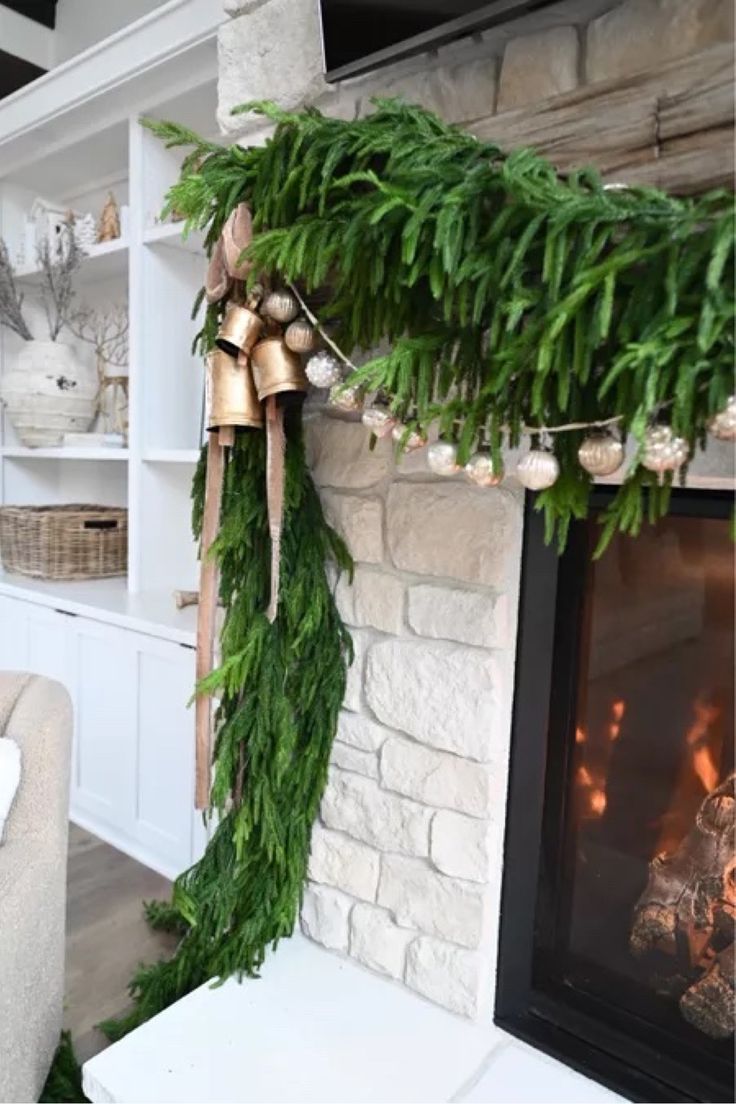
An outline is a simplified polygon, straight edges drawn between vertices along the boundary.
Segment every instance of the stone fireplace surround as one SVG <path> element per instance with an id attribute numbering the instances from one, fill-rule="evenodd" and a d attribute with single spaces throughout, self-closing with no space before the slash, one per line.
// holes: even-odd
<path id="1" fill-rule="evenodd" d="M 334 748 L 330 780 L 313 838 L 310 878 L 300 921 L 306 936 L 452 1011 L 488 1023 L 492 1011 L 513 688 L 524 495 L 511 478 L 491 492 L 432 476 L 421 453 L 395 462 L 391 443 L 382 440 L 371 454 L 362 425 L 311 414 L 307 425 L 310 460 L 328 517 L 345 536 L 356 562 L 355 583 L 336 585 L 340 611 L 354 638 L 355 656 Z M 228 139 L 257 144 L 270 132 L 258 119 L 229 115 L 234 104 L 267 97 L 290 109 L 313 103 L 328 113 L 351 119 L 367 112 L 373 95 L 402 95 L 455 123 L 524 106 L 583 85 L 626 76 L 730 39 L 733 15 L 729 0 L 567 0 L 496 31 L 468 39 L 364 77 L 329 86 L 323 80 L 316 4 L 306 0 L 223 0 L 228 19 L 220 30 L 219 123 Z"/>

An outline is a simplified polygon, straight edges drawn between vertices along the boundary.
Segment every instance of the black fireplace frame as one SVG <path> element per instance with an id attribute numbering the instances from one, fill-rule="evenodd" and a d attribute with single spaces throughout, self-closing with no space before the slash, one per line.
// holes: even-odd
<path id="1" fill-rule="evenodd" d="M 495 1012 L 497 1025 L 630 1100 L 643 1102 L 706 1101 L 717 1104 L 734 1099 L 728 1088 L 704 1071 L 702 1077 L 658 1046 L 650 1030 L 631 1031 L 631 1017 L 616 1014 L 595 997 L 565 986 L 554 992 L 534 987 L 532 965 L 540 927 L 551 911 L 538 906 L 555 893 L 556 872 L 561 869 L 568 752 L 572 746 L 583 589 L 579 584 L 589 551 L 584 523 L 573 524 L 564 555 L 544 544 L 543 520 L 527 495 L 506 829 Z M 684 516 L 728 518 L 734 501 L 730 492 L 711 490 L 675 490 L 670 512 Z M 616 488 L 601 487 L 594 489 L 592 506 L 600 510 Z"/>

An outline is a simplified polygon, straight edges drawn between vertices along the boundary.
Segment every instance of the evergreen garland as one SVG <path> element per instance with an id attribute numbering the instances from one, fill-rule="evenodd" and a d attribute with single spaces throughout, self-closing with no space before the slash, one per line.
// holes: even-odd
<path id="1" fill-rule="evenodd" d="M 221 700 L 216 719 L 215 773 L 210 803 L 219 821 L 203 858 L 176 881 L 171 904 L 148 904 L 147 917 L 152 926 L 180 931 L 182 937 L 173 959 L 140 968 L 131 982 L 132 1010 L 126 1017 L 100 1025 L 110 1039 L 118 1039 L 208 979 L 257 974 L 267 948 L 293 932 L 306 876 L 311 830 L 325 785 L 332 742 L 345 687 L 346 661 L 352 652 L 350 638 L 339 619 L 323 566 L 328 558 L 350 571 L 350 560 L 344 545 L 324 521 L 319 499 L 306 467 L 299 415 L 287 419 L 285 513 L 282 543 L 283 575 L 279 617 L 270 625 L 263 612 L 268 602 L 270 547 L 265 501 L 265 440 L 260 432 L 239 433 L 226 466 L 221 528 L 213 551 L 220 565 L 220 597 L 227 610 L 221 637 L 222 662 L 202 686 Z M 204 450 L 194 483 L 194 530 L 201 531 L 206 454 Z"/>
<path id="2" fill-rule="evenodd" d="M 368 361 L 351 380 L 388 394 L 394 411 L 412 425 L 438 420 L 442 434 L 458 438 L 461 463 L 483 441 L 499 461 L 502 446 L 519 444 L 525 428 L 621 416 L 620 431 L 642 441 L 647 425 L 661 413 L 692 449 L 704 445 L 707 425 L 733 392 L 733 201 L 725 190 L 683 200 L 650 188 L 607 190 L 591 168 L 560 176 L 547 161 L 526 148 L 508 155 L 419 108 L 381 99 L 374 113 L 355 122 L 329 118 L 312 109 L 290 114 L 267 104 L 247 105 L 237 111 L 257 110 L 277 123 L 274 136 L 261 148 L 220 147 L 173 123 L 147 123 L 169 146 L 192 145 L 168 204 L 185 215 L 187 228 L 206 228 L 210 250 L 230 210 L 242 200 L 251 205 L 257 236 L 248 251 L 256 273 L 270 273 L 327 296 L 320 320 L 333 325 L 341 348 L 370 350 L 387 340 L 391 351 Z M 554 438 L 562 477 L 538 499 L 562 545 L 571 520 L 586 515 L 592 480 L 576 461 L 581 431 Z M 647 511 L 653 520 L 666 512 L 672 475 L 660 486 L 656 476 L 636 463 L 604 516 L 601 549 L 617 529 L 636 534 Z M 219 312 L 210 308 L 201 339 L 210 344 Z"/>

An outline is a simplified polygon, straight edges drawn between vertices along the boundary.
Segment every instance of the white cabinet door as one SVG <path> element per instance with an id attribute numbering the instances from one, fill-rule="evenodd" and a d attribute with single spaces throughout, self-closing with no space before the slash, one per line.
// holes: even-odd
<path id="1" fill-rule="evenodd" d="M 194 735 L 193 712 L 188 706 L 194 686 L 195 674 L 194 651 L 177 644 L 140 636 L 138 646 L 138 737 L 136 834 L 141 844 L 179 873 L 192 863 L 194 844 L 193 801 L 194 795 Z"/>
<path id="2" fill-rule="evenodd" d="M 137 651 L 132 645 L 136 635 L 112 626 L 79 617 L 69 623 L 73 627 L 76 664 L 76 752 L 73 773 L 73 810 L 81 810 L 89 827 L 94 831 L 94 821 L 100 821 L 117 838 L 134 835 L 137 737 Z"/>
<path id="3" fill-rule="evenodd" d="M 76 674 L 73 642 L 76 617 L 61 611 L 24 603 L 27 614 L 27 669 L 31 672 L 56 680 L 66 687 L 73 699 L 75 695 Z"/>
<path id="4" fill-rule="evenodd" d="M 28 614 L 30 607 L 27 603 L 0 595 L 0 670 L 28 670 Z"/>

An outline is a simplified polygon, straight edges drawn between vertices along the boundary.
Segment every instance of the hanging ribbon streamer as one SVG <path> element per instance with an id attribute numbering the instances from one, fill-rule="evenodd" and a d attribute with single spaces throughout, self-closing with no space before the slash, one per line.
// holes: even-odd
<path id="1" fill-rule="evenodd" d="M 267 442 L 267 503 L 269 527 L 271 542 L 271 583 L 270 600 L 266 613 L 267 619 L 273 624 L 278 613 L 281 549 L 281 537 L 284 501 L 285 454 L 284 412 L 275 394 L 267 398 L 266 422 Z"/>

